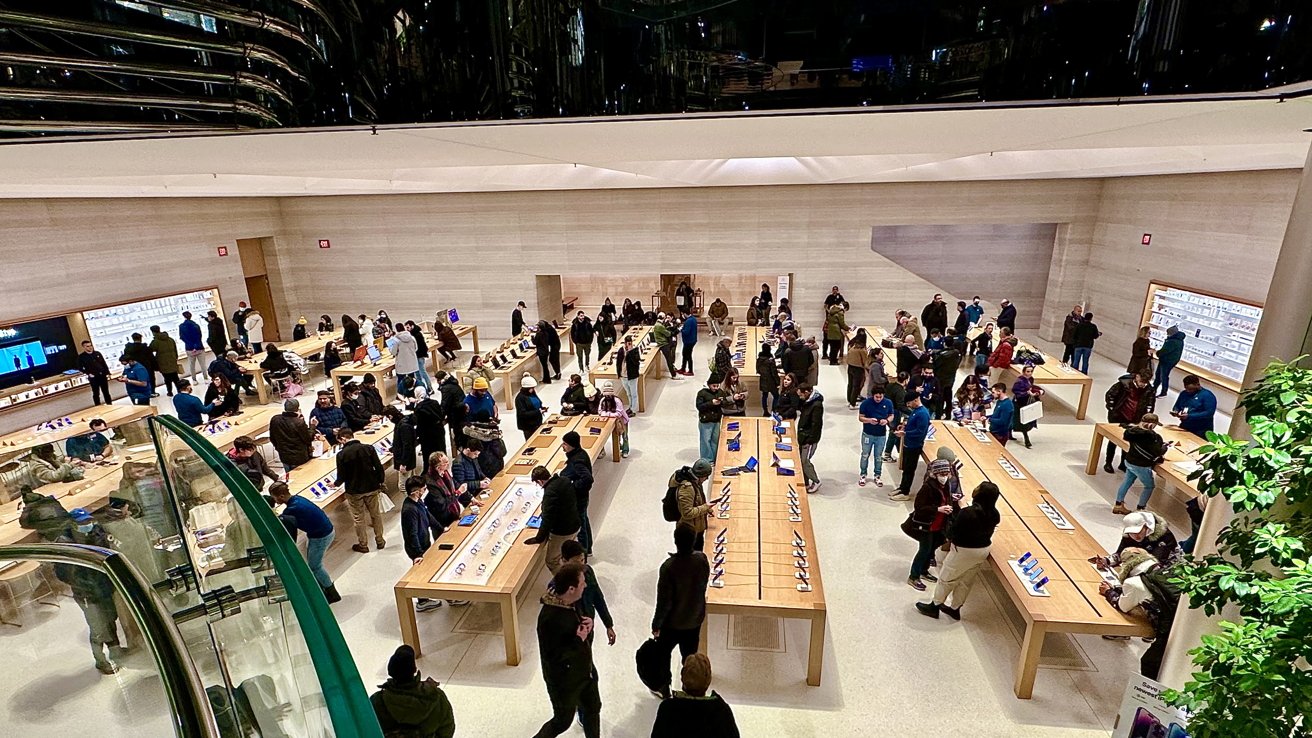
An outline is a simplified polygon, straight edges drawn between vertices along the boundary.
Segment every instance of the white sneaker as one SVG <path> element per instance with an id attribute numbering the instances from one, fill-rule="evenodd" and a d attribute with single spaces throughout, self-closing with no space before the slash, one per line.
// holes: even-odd
<path id="1" fill-rule="evenodd" d="M 881 489 L 883 485 L 882 480 L 879 476 L 875 476 L 874 478 L 874 482 L 877 487 L 881 487 Z"/>
<path id="2" fill-rule="evenodd" d="M 417 612 L 425 612 L 438 609 L 443 606 L 443 601 L 436 599 L 426 599 L 424 600 L 418 601 L 415 608 Z"/>
<path id="3" fill-rule="evenodd" d="M 867 479 L 866 475 L 861 475 L 858 482 L 858 487 L 865 487 L 867 483 Z"/>

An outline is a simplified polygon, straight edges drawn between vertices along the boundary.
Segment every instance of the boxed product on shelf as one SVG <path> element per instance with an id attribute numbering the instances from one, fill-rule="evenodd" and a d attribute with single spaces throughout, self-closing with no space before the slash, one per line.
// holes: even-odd
<path id="1" fill-rule="evenodd" d="M 182 354 L 178 328 L 184 311 L 190 311 L 197 322 L 203 326 L 206 314 L 212 309 L 223 315 L 217 289 L 210 288 L 84 311 L 82 315 L 95 348 L 103 353 L 112 372 L 122 370 L 118 360 L 121 350 L 131 339 L 132 333 L 140 333 L 147 344 L 151 339 L 150 326 L 158 325 L 180 344 L 178 352 Z"/>
<path id="2" fill-rule="evenodd" d="M 1174 325 L 1185 334 L 1185 346 L 1180 365 L 1181 369 L 1193 372 L 1227 388 L 1238 390 L 1246 369 L 1262 314 L 1262 306 L 1228 297 L 1168 284 L 1151 282 L 1145 303 L 1143 324 L 1150 326 L 1149 344 L 1155 350 L 1160 348 L 1166 337 L 1166 329 Z"/>

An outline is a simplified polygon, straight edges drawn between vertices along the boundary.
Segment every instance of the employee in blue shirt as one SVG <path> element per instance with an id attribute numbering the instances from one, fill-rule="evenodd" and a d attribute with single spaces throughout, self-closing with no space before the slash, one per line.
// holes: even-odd
<path id="1" fill-rule="evenodd" d="M 865 487 L 867 479 L 868 462 L 872 456 L 875 486 L 883 487 L 882 476 L 883 455 L 889 425 L 894 422 L 894 406 L 892 401 L 885 396 L 885 385 L 876 385 L 872 390 L 869 397 L 863 400 L 858 411 L 858 419 L 863 425 L 862 430 L 860 454 L 860 472 L 859 487 Z"/>
<path id="2" fill-rule="evenodd" d="M 126 392 L 132 404 L 142 406 L 149 406 L 152 394 L 151 374 L 147 368 L 130 356 L 124 355 L 119 358 L 124 369 L 118 380 L 126 385 Z"/>
<path id="3" fill-rule="evenodd" d="M 696 316 L 689 313 L 684 317 L 680 331 L 682 342 L 682 361 L 679 373 L 688 376 L 693 376 L 693 352 L 698 339 L 698 332 L 699 328 Z"/>
<path id="4" fill-rule="evenodd" d="M 335 533 L 331 520 L 314 502 L 299 495 L 292 495 L 287 484 L 283 482 L 276 482 L 269 486 L 269 493 L 275 503 L 284 506 L 280 518 L 294 538 L 296 530 L 304 531 L 308 537 L 307 562 L 311 571 L 323 590 L 329 604 L 342 600 L 331 577 L 323 566 L 324 556 L 334 539 Z"/>
<path id="5" fill-rule="evenodd" d="M 201 426 L 205 421 L 202 415 L 213 415 L 215 411 L 213 403 L 206 405 L 192 393 L 192 385 L 190 381 L 184 379 L 179 381 L 178 388 L 178 393 L 174 396 L 173 401 L 175 412 L 180 421 L 192 427 Z"/>
<path id="6" fill-rule="evenodd" d="M 1007 395 L 1007 386 L 1003 383 L 997 383 L 992 386 L 991 391 L 993 399 L 993 410 L 989 420 L 989 433 L 1004 447 L 1012 437 L 1011 433 L 1015 414 L 1014 402 Z"/>
<path id="7" fill-rule="evenodd" d="M 984 309 L 980 303 L 981 299 L 980 296 L 974 296 L 971 304 L 965 307 L 965 311 L 969 319 L 970 325 L 976 325 L 980 323 L 984 314 Z"/>
<path id="8" fill-rule="evenodd" d="M 1207 431 L 1212 431 L 1217 402 L 1214 393 L 1202 387 L 1200 377 L 1191 374 L 1186 376 L 1183 381 L 1184 388 L 1178 397 L 1170 414 L 1179 419 L 1181 428 L 1205 439 Z"/>
<path id="9" fill-rule="evenodd" d="M 903 427 L 895 433 L 902 438 L 902 449 L 901 453 L 902 473 L 899 485 L 890 496 L 890 500 L 899 501 L 910 499 L 910 493 L 922 451 L 930 426 L 930 414 L 918 393 L 907 392 L 905 403 L 909 414 Z"/>
<path id="10" fill-rule="evenodd" d="M 86 434 L 69 438 L 66 443 L 66 456 L 71 459 L 75 458 L 89 462 L 113 456 L 115 452 L 108 439 L 104 434 L 108 429 L 107 422 L 98 418 L 90 421 L 89 425 L 91 432 Z"/>

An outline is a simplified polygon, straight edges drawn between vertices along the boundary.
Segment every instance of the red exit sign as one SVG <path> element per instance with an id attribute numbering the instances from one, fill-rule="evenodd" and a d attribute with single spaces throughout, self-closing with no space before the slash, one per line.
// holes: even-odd
<path id="1" fill-rule="evenodd" d="M 1148 233 L 1142 234 L 1141 244 L 1146 246 L 1151 244 L 1152 234 Z"/>
<path id="2" fill-rule="evenodd" d="M 318 239 L 318 247 L 322 249 L 326 249 L 330 248 L 330 241 L 327 239 Z"/>
<path id="3" fill-rule="evenodd" d="M 218 257 L 224 257 L 228 256 L 229 252 L 227 246 L 221 246 L 217 247 Z"/>

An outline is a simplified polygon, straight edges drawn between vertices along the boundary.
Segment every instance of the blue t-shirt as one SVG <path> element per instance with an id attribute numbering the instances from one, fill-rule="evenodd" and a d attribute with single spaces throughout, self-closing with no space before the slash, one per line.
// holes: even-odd
<path id="1" fill-rule="evenodd" d="M 333 532 L 333 524 L 327 515 L 316 505 L 312 501 L 297 495 L 291 497 L 284 509 L 283 516 L 291 518 L 298 529 L 305 532 L 308 537 L 313 539 L 322 538 Z"/>
<path id="2" fill-rule="evenodd" d="M 859 416 L 867 418 L 891 420 L 894 414 L 894 409 L 892 401 L 886 397 L 877 402 L 872 398 L 868 397 L 862 401 L 859 410 Z M 874 436 L 885 436 L 889 427 L 878 424 L 863 423 L 863 433 Z"/>
<path id="3" fill-rule="evenodd" d="M 144 386 L 130 383 L 126 384 L 126 393 L 133 398 L 149 398 L 152 393 L 150 372 L 140 363 L 135 363 L 124 369 L 123 373 L 126 378 L 144 383 Z"/>

